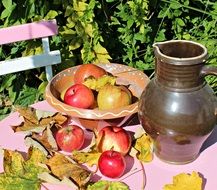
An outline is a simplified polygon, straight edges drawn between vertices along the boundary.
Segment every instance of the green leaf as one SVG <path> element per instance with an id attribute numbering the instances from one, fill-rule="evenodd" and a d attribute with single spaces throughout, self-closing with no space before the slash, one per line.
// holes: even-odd
<path id="1" fill-rule="evenodd" d="M 34 88 L 29 87 L 25 87 L 21 92 L 20 95 L 15 102 L 15 104 L 21 105 L 23 106 L 27 106 L 33 103 L 34 103 L 34 102 L 36 99 L 38 92 L 38 90 Z"/>
<path id="2" fill-rule="evenodd" d="M 82 44 L 82 43 L 81 39 L 77 37 L 78 38 L 74 37 L 76 38 L 72 39 L 69 45 L 70 46 L 68 46 L 70 51 L 73 50 L 78 49 Z"/>
<path id="3" fill-rule="evenodd" d="M 0 174 L 0 189 L 3 190 L 34 190 L 39 190 L 41 189 L 40 185 L 41 186 L 39 181 L 34 181 L 27 179 L 19 177 L 13 176 L 7 176 Z"/>
<path id="4" fill-rule="evenodd" d="M 11 9 L 12 5 L 12 0 L 2 0 L 2 3 L 5 8 L 9 10 Z"/>
<path id="5" fill-rule="evenodd" d="M 9 9 L 4 9 L 1 14 L 1 19 L 3 19 L 9 16 L 10 16 L 11 12 Z"/>
<path id="6" fill-rule="evenodd" d="M 38 90 L 38 91 L 40 94 L 44 94 L 46 87 L 48 83 L 48 81 L 44 81 L 39 85 Z"/>
<path id="7" fill-rule="evenodd" d="M 0 87 L 0 91 L 1 93 L 4 89 L 8 89 L 12 84 L 14 80 L 15 78 L 16 80 L 16 74 L 11 74 L 3 76 L 2 80 L 3 78 L 3 80 Z"/>
<path id="8" fill-rule="evenodd" d="M 179 26 L 185 26 L 185 24 L 183 20 L 179 18 L 176 18 L 176 21 Z"/>
<path id="9" fill-rule="evenodd" d="M 65 12 L 65 16 L 64 14 L 65 17 L 70 16 L 73 12 L 74 11 L 72 6 L 67 6 Z"/>
<path id="10" fill-rule="evenodd" d="M 176 2 L 172 2 L 170 5 L 170 8 L 174 9 L 178 9 L 182 7 L 182 5 Z"/>
<path id="11" fill-rule="evenodd" d="M 6 117 L 7 117 L 11 110 L 9 107 L 2 107 L 4 108 L 0 109 L 0 121 Z"/>
<path id="12" fill-rule="evenodd" d="M 185 40 L 190 40 L 191 36 L 191 35 L 187 33 L 188 34 L 184 34 L 183 37 Z"/>
<path id="13" fill-rule="evenodd" d="M 0 173 L 0 189 L 3 190 L 30 190 L 28 189 L 35 190 L 40 190 L 41 182 L 38 178 L 38 174 L 47 171 L 47 169 L 40 167 L 39 164 L 45 163 L 46 159 L 46 156 L 39 150 L 35 148 L 30 148 L 28 152 L 28 157 L 26 161 L 25 161 L 23 157 L 20 153 L 16 151 L 4 150 L 4 173 Z"/>
<path id="14" fill-rule="evenodd" d="M 54 10 L 50 10 L 45 17 L 45 19 L 54 19 L 57 15 L 58 17 L 58 15 L 57 11 Z"/>
<path id="15" fill-rule="evenodd" d="M 29 3 L 29 7 L 28 5 L 25 12 L 25 15 L 26 19 L 31 18 L 35 15 L 35 12 L 36 8 L 34 3 L 30 4 Z"/>
<path id="16" fill-rule="evenodd" d="M 125 183 L 117 181 L 111 181 L 101 180 L 97 182 L 96 181 L 93 185 L 89 185 L 87 188 L 87 190 L 129 190 L 129 188 Z"/>

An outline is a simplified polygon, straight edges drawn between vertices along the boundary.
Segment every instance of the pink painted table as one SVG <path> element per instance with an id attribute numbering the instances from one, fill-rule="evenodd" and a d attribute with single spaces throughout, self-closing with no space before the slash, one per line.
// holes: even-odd
<path id="1" fill-rule="evenodd" d="M 145 169 L 146 177 L 146 183 L 145 190 L 162 190 L 164 185 L 172 182 L 173 176 L 183 172 L 188 173 L 192 173 L 193 170 L 200 173 L 204 180 L 204 190 L 213 190 L 217 189 L 217 178 L 216 180 L 217 172 L 217 129 L 216 127 L 211 135 L 204 144 L 202 151 L 199 157 L 194 162 L 184 165 L 172 165 L 165 163 L 161 161 L 155 156 L 153 161 L 149 163 L 144 163 L 143 165 Z M 27 148 L 24 143 L 24 134 L 20 133 L 14 133 L 10 126 L 18 124 L 22 121 L 19 117 L 18 113 L 12 113 L 12 114 L 0 122 L 0 148 L 6 148 L 12 150 L 27 151 Z M 131 190 L 140 190 L 142 187 L 143 175 L 142 168 L 139 162 L 135 159 L 128 157 L 127 162 L 127 172 L 119 179 L 128 184 Z M 55 185 L 44 183 L 41 190 L 73 190 L 66 186 Z M 33 107 L 39 109 L 47 111 L 56 111 L 45 102 L 47 101 L 43 101 L 33 105 Z M 134 131 L 139 125 L 133 125 L 131 126 L 125 126 L 126 130 Z M 97 179 L 109 179 L 104 177 L 98 172 L 94 178 Z M 3 160 L 1 155 L 0 158 L 0 171 L 3 172 Z"/>

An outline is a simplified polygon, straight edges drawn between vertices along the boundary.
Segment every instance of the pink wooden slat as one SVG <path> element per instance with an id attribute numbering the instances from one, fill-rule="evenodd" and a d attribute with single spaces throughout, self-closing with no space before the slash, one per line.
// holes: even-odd
<path id="1" fill-rule="evenodd" d="M 5 44 L 11 43 L 19 41 L 30 40 L 30 39 L 41 38 L 55 35 L 59 32 L 58 31 L 56 20 L 51 20 L 47 21 L 43 21 L 25 24 L 21 25 L 13 26 L 5 28 L 0 29 L 0 45 Z"/>

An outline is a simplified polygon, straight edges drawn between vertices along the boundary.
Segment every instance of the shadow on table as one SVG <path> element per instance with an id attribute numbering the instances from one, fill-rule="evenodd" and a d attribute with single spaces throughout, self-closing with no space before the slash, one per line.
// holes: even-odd
<path id="1" fill-rule="evenodd" d="M 202 179 L 202 190 L 205 190 L 205 185 L 206 187 L 207 180 L 202 173 L 199 172 L 199 175 Z"/>
<path id="2" fill-rule="evenodd" d="M 200 152 L 202 152 L 203 151 L 217 142 L 217 125 L 216 125 L 212 133 L 211 134 L 206 140 L 201 148 Z"/>

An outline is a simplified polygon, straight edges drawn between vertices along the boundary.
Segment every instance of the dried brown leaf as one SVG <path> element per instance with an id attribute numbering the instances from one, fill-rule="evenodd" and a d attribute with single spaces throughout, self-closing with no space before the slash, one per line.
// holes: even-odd
<path id="1" fill-rule="evenodd" d="M 43 134 L 33 133 L 30 137 L 37 141 L 44 146 L 45 149 L 50 152 L 55 151 L 59 150 L 58 149 L 58 147 L 53 135 L 51 130 L 50 127 L 46 127 L 46 129 L 41 133 Z"/>
<path id="2" fill-rule="evenodd" d="M 28 121 L 27 120 L 31 122 L 31 123 L 38 124 L 38 119 L 36 115 L 35 109 L 30 107 L 17 107 L 15 108 L 16 110 L 20 115 L 21 116 L 24 118 L 24 121 Z"/>
<path id="3" fill-rule="evenodd" d="M 89 171 L 81 167 L 81 166 L 74 162 L 74 164 L 71 160 L 71 159 L 64 155 L 59 153 L 56 153 L 55 155 L 48 160 L 47 164 L 49 167 L 52 173 L 57 177 L 62 180 L 65 177 L 71 179 L 80 187 L 81 187 L 85 186 L 90 179 L 92 173 Z"/>
<path id="4" fill-rule="evenodd" d="M 44 111 L 40 111 L 33 108 L 28 107 L 28 108 L 17 107 L 17 111 L 19 112 L 20 116 L 22 116 L 24 121 L 20 124 L 15 126 L 12 126 L 12 129 L 16 132 L 21 131 L 29 133 L 34 132 L 39 133 L 43 131 L 47 126 L 53 126 L 54 124 L 58 124 L 60 125 L 64 123 L 67 119 L 67 116 L 63 115 L 60 113 L 53 113 Z"/>

